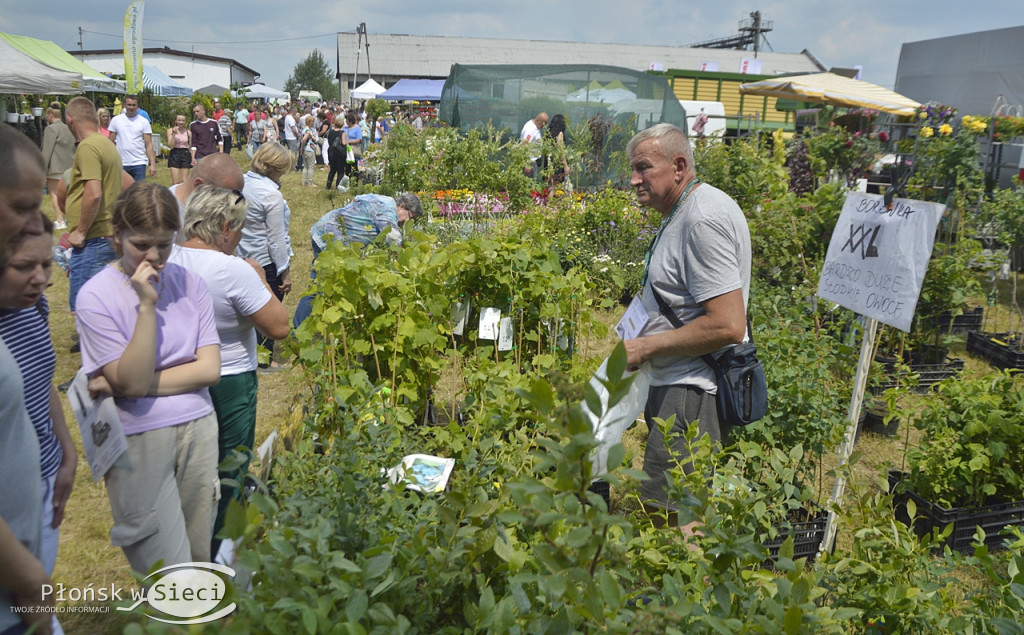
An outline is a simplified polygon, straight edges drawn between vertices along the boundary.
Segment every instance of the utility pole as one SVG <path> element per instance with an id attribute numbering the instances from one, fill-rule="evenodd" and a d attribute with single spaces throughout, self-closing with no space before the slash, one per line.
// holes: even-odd
<path id="1" fill-rule="evenodd" d="M 361 23 L 357 28 L 357 32 L 358 38 L 357 42 L 355 71 L 353 76 L 352 87 L 353 92 L 357 87 L 357 80 L 359 63 L 359 59 L 362 49 L 365 33 L 365 23 Z M 369 66 L 369 59 L 368 61 L 368 68 Z M 368 50 L 368 44 L 367 46 L 367 52 Z M 350 98 L 350 104 L 351 102 L 351 96 Z"/>
<path id="2" fill-rule="evenodd" d="M 372 73 L 370 69 L 370 57 L 368 37 L 365 23 L 361 23 L 362 35 L 366 52 L 367 70 L 368 78 L 372 78 Z"/>
<path id="3" fill-rule="evenodd" d="M 78 30 L 79 37 L 78 44 L 80 48 L 80 59 L 84 58 L 83 41 L 83 29 L 79 25 Z"/>

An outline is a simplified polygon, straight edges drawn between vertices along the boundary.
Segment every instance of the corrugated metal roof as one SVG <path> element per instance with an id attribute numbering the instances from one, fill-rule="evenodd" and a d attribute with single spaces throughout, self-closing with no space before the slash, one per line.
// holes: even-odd
<path id="1" fill-rule="evenodd" d="M 499 39 L 369 33 L 367 37 L 369 42 L 370 68 L 374 76 L 446 78 L 452 64 L 601 64 L 646 71 L 654 64 L 661 64 L 665 70 L 672 68 L 698 70 L 703 59 L 717 61 L 722 72 L 739 72 L 742 58 L 753 58 L 753 52 L 745 51 L 664 46 L 588 43 L 556 41 Z M 762 52 L 758 54 L 763 74 L 823 71 L 810 53 Z M 355 67 L 359 36 L 355 33 L 338 33 L 338 44 L 341 60 L 340 73 L 351 74 Z M 366 52 L 364 47 L 359 58 L 360 74 L 366 73 Z"/>

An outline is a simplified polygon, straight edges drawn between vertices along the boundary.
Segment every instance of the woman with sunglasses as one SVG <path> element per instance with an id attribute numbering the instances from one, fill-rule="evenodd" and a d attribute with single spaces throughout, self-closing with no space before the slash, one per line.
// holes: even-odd
<path id="1" fill-rule="evenodd" d="M 283 339 L 289 332 L 288 315 L 280 301 L 272 293 L 263 268 L 254 259 L 244 260 L 233 255 L 242 235 L 248 204 L 239 192 L 205 185 L 194 191 L 187 200 L 183 234 L 186 240 L 172 252 L 169 262 L 178 264 L 200 275 L 206 283 L 212 297 L 216 324 L 221 343 L 220 382 L 209 389 L 218 420 L 218 464 L 224 461 L 228 453 L 240 447 L 254 449 L 257 408 L 257 345 L 255 329 L 275 339 Z M 213 536 L 219 532 L 228 503 L 233 498 L 239 498 L 240 488 L 223 485 Z M 237 469 L 220 473 L 220 478 L 243 483 L 247 461 Z M 221 540 L 214 538 L 211 554 L 216 555 Z"/>
<path id="2" fill-rule="evenodd" d="M 113 545 L 122 547 L 134 571 L 144 575 L 161 559 L 164 566 L 189 562 L 208 562 L 219 487 L 217 472 L 217 422 L 208 388 L 220 379 L 220 347 L 211 297 L 203 278 L 168 260 L 181 222 L 176 198 L 165 187 L 143 180 L 122 191 L 111 213 L 117 259 L 89 280 L 78 293 L 76 318 L 81 344 L 83 370 L 89 375 L 89 393 L 113 395 L 128 447 L 104 476 L 115 524 L 110 532 Z"/>

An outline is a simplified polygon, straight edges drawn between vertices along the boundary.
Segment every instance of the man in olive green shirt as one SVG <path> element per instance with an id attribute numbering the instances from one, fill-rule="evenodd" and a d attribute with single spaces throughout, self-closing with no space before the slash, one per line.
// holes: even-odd
<path id="1" fill-rule="evenodd" d="M 79 289 L 108 263 L 116 258 L 112 241 L 111 210 L 121 191 L 122 164 L 120 155 L 114 144 L 101 133 L 94 104 L 85 97 L 76 97 L 69 102 L 66 111 L 67 124 L 78 142 L 66 200 L 66 217 L 71 231 L 69 237 L 72 249 L 69 265 L 69 303 L 73 314 L 75 310 L 75 300 Z"/>

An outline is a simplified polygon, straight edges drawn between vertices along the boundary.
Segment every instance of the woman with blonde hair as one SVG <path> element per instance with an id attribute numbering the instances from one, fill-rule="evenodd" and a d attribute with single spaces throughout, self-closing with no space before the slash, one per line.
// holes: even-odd
<path id="1" fill-rule="evenodd" d="M 199 275 L 168 261 L 180 223 L 177 201 L 167 188 L 150 181 L 140 181 L 121 192 L 111 213 L 117 259 L 84 284 L 76 300 L 76 321 L 81 340 L 82 368 L 89 376 L 90 393 L 113 395 L 129 448 L 104 475 L 114 521 L 110 541 L 124 551 L 134 571 L 146 575 L 159 560 L 165 565 L 209 561 L 219 482 L 217 475 L 217 422 L 208 388 L 220 379 L 220 347 L 210 292 Z"/>
<path id="2" fill-rule="evenodd" d="M 216 324 L 221 343 L 220 382 L 209 389 L 218 421 L 218 466 L 230 452 L 240 447 L 254 449 L 258 389 L 256 329 L 276 339 L 283 339 L 289 333 L 288 315 L 280 300 L 273 295 L 263 268 L 254 259 L 244 260 L 233 255 L 241 237 L 249 203 L 235 191 L 205 185 L 193 191 L 187 200 L 183 233 L 185 240 L 170 256 L 169 262 L 176 263 L 200 275 L 206 283 L 212 297 Z M 248 462 L 241 467 L 218 474 L 222 480 L 220 501 L 214 526 L 214 536 L 220 531 L 229 500 L 239 498 L 239 487 L 223 485 L 223 478 L 242 484 Z M 211 555 L 216 555 L 220 541 L 214 537 Z"/>
<path id="3" fill-rule="evenodd" d="M 102 107 L 97 109 L 97 116 L 99 123 L 99 130 L 104 136 L 109 138 L 110 134 L 109 127 L 111 116 L 109 110 L 106 108 Z"/>
<path id="4" fill-rule="evenodd" d="M 169 155 L 168 162 L 173 186 L 184 182 L 193 163 L 190 149 L 192 145 L 192 134 L 185 115 L 179 113 L 175 115 L 174 126 L 167 129 L 167 144 L 171 149 Z"/>
<path id="5" fill-rule="evenodd" d="M 71 167 L 74 160 L 76 142 L 73 134 L 63 120 L 61 103 L 54 101 L 49 106 L 46 113 L 47 126 L 43 135 L 42 152 L 46 167 L 47 179 L 47 190 L 50 194 L 55 216 L 54 230 L 62 230 L 67 228 L 63 210 L 58 202 L 57 194 L 58 184 L 64 172 Z"/>
<path id="6" fill-rule="evenodd" d="M 288 236 L 290 216 L 290 210 L 280 190 L 282 176 L 291 170 L 294 159 L 286 147 L 278 143 L 264 143 L 253 156 L 250 171 L 244 175 L 244 187 L 242 193 L 249 204 L 241 239 L 234 253 L 240 257 L 254 259 L 265 271 L 265 277 L 274 295 L 280 300 L 291 290 L 290 267 L 290 241 Z M 272 357 L 274 344 L 268 333 L 261 333 L 258 339 L 259 344 L 269 349 Z"/>

